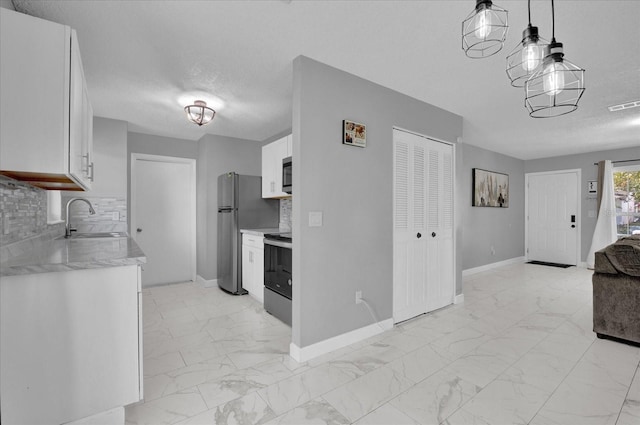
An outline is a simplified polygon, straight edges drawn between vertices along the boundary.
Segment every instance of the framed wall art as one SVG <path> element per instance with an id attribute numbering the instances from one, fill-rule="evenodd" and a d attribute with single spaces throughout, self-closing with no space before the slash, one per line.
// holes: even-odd
<path id="1" fill-rule="evenodd" d="M 348 145 L 360 147 L 366 147 L 366 128 L 364 124 L 362 124 L 347 120 L 343 120 L 343 144 Z"/>
<path id="2" fill-rule="evenodd" d="M 475 168 L 473 170 L 473 193 L 472 206 L 481 207 L 496 207 L 507 208 L 509 204 L 509 176 L 506 174 Z"/>

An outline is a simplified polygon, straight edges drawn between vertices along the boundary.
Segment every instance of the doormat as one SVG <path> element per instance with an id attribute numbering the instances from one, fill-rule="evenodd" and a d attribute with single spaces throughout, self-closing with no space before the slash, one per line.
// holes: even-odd
<path id="1" fill-rule="evenodd" d="M 530 261 L 526 264 L 531 264 L 549 266 L 561 268 L 565 268 L 572 267 L 572 265 L 562 264 L 548 262 L 538 261 Z"/>

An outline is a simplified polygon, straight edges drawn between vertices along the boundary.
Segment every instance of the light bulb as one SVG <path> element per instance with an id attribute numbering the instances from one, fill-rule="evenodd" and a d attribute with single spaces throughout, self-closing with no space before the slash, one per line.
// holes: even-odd
<path id="1" fill-rule="evenodd" d="M 547 66 L 544 71 L 543 78 L 543 88 L 546 94 L 550 96 L 554 96 L 560 93 L 564 88 L 565 83 L 564 80 L 564 73 L 567 69 L 563 63 L 554 61 Z"/>
<path id="2" fill-rule="evenodd" d="M 490 11 L 491 10 L 485 9 L 480 11 L 476 14 L 475 25 L 475 34 L 478 39 L 484 39 L 490 34 L 491 30 L 492 23 Z"/>
<path id="3" fill-rule="evenodd" d="M 523 47 L 522 52 L 522 67 L 528 74 L 532 71 L 540 64 L 542 57 L 543 50 L 540 45 L 536 42 L 530 42 Z"/>

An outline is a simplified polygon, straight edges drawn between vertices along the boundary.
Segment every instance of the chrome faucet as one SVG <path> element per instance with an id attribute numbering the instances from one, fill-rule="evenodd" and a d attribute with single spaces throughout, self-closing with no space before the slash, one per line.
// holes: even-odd
<path id="1" fill-rule="evenodd" d="M 91 215 L 95 214 L 95 211 L 91 203 L 87 199 L 83 198 L 76 197 L 69 200 L 66 205 L 66 211 L 65 234 L 65 238 L 70 238 L 71 232 L 77 229 L 71 228 L 70 221 L 70 214 L 69 212 L 71 204 L 76 201 L 82 201 L 88 204 L 89 207 L 89 211 Z"/>

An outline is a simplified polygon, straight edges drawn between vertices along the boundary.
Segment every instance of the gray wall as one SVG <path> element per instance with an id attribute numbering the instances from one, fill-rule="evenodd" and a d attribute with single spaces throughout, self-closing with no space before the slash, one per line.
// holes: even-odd
<path id="1" fill-rule="evenodd" d="M 130 162 L 131 153 L 138 153 L 197 159 L 198 157 L 198 142 L 196 141 L 159 136 L 139 133 L 128 132 L 128 158 Z M 130 173 L 130 166 L 128 168 Z"/>
<path id="2" fill-rule="evenodd" d="M 464 270 L 513 258 L 524 256 L 524 161 L 487 150 L 472 145 L 462 144 L 459 147 L 462 152 L 462 180 L 459 185 L 459 189 L 462 193 L 462 200 L 458 205 L 458 212 L 462 217 L 463 226 L 462 251 L 462 269 Z M 477 168 L 509 174 L 509 207 L 505 208 L 472 207 L 472 168 Z M 493 246 L 495 253 L 490 252 Z"/>
<path id="3" fill-rule="evenodd" d="M 242 174 L 261 176 L 261 142 L 211 135 L 205 135 L 198 142 L 197 222 L 197 273 L 204 279 L 209 280 L 217 278 L 217 177 L 221 174 L 232 171 Z"/>
<path id="4" fill-rule="evenodd" d="M 374 321 L 363 304 L 355 305 L 355 290 L 360 290 L 375 312 L 379 321 L 392 318 L 392 261 L 393 257 L 392 204 L 392 131 L 395 126 L 454 143 L 462 134 L 462 118 L 456 115 L 305 57 L 297 57 L 294 62 L 293 113 L 293 157 L 294 161 L 293 232 L 294 241 L 293 264 L 293 323 L 292 343 L 302 347 L 369 325 Z M 342 119 L 350 119 L 367 125 L 367 147 L 363 149 L 341 144 Z M 322 211 L 324 223 L 322 227 L 308 227 L 309 211 Z M 458 293 L 460 289 L 460 264 L 458 264 Z"/>
<path id="5" fill-rule="evenodd" d="M 581 196 L 580 200 L 581 206 L 579 219 L 581 220 L 581 260 L 585 261 L 591 245 L 596 222 L 596 218 L 588 218 L 588 211 L 596 211 L 597 207 L 595 198 L 586 196 L 587 186 L 587 182 L 591 180 L 597 180 L 597 167 L 593 163 L 603 160 L 619 160 L 640 159 L 640 147 L 633 147 L 624 149 L 608 150 L 581 154 L 530 160 L 525 162 L 525 173 L 561 170 L 574 169 L 581 169 Z"/>
<path id="6" fill-rule="evenodd" d="M 124 121 L 98 117 L 94 117 L 93 124 L 93 161 L 95 165 L 94 174 L 94 182 L 91 190 L 87 192 L 87 196 L 122 197 L 126 198 L 127 192 L 127 133 L 128 123 Z"/>

